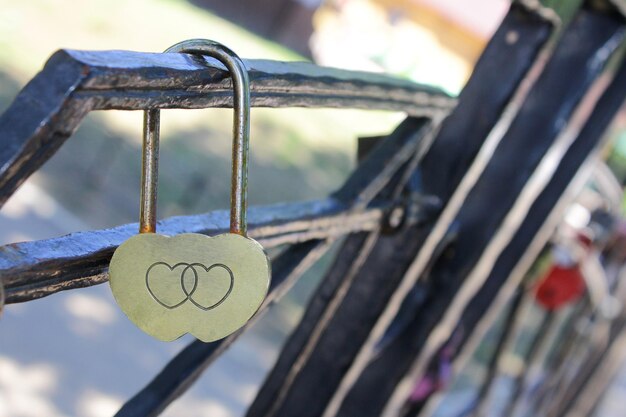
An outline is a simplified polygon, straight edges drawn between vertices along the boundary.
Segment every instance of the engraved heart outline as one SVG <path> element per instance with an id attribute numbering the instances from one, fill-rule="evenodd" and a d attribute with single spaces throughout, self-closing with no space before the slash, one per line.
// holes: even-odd
<path id="1" fill-rule="evenodd" d="M 223 264 L 217 263 L 207 267 L 200 263 L 191 263 L 181 262 L 171 266 L 167 262 L 154 262 L 148 269 L 145 276 L 146 288 L 155 301 L 167 309 L 174 309 L 189 301 L 201 310 L 206 311 L 216 308 L 226 300 L 232 291 L 234 286 L 234 275 L 231 269 L 227 266 Z M 230 280 L 228 289 L 223 297 L 213 304 L 205 306 L 195 300 L 193 295 L 197 289 L 199 280 L 198 274 L 195 267 L 201 267 L 207 273 L 214 268 L 220 267 L 226 270 L 229 275 Z M 171 305 L 163 302 L 154 292 L 150 286 L 150 271 L 157 266 L 166 266 L 171 272 L 181 266 L 185 266 L 180 275 L 180 283 L 182 291 L 185 295 L 185 298 L 179 302 Z M 194 285 L 190 291 L 187 290 L 184 278 L 186 273 L 190 268 L 193 272 L 194 276 Z"/>
<path id="2" fill-rule="evenodd" d="M 191 302 L 197 307 L 205 311 L 207 311 L 217 307 L 225 301 L 233 290 L 234 284 L 234 275 L 231 269 L 227 266 L 220 263 L 212 264 L 211 266 L 207 267 L 200 263 L 192 263 L 185 268 L 181 274 L 181 287 L 187 298 Z M 197 272 L 195 269 L 196 266 L 203 268 L 207 273 L 214 268 L 219 267 L 223 268 L 228 272 L 230 279 L 229 288 L 223 297 L 215 303 L 206 307 L 195 301 L 192 294 L 196 291 L 198 283 Z M 193 289 L 188 293 L 183 278 L 185 273 L 190 267 L 194 272 L 195 279 Z"/>
<path id="3" fill-rule="evenodd" d="M 153 291 L 150 286 L 150 281 L 149 277 L 150 271 L 154 268 L 158 266 L 163 266 L 167 267 L 170 271 L 174 271 L 177 267 L 184 266 L 188 266 L 189 264 L 185 262 L 181 262 L 176 264 L 172 266 L 165 262 L 154 262 L 147 270 L 145 276 L 146 287 L 148 291 L 154 300 L 158 303 L 164 307 L 168 309 L 174 309 L 180 306 L 189 300 L 189 295 L 194 293 L 196 288 L 198 284 L 198 278 L 196 270 L 192 269 L 194 273 L 194 286 L 189 294 L 185 290 L 182 290 L 186 297 L 182 299 L 183 300 L 173 305 L 169 305 L 161 301 L 161 300 Z M 181 286 L 183 286 L 183 280 L 185 269 L 181 275 Z"/>

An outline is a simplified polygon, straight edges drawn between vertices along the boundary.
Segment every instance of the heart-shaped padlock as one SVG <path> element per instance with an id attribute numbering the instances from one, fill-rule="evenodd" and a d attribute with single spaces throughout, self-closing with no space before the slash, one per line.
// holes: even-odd
<path id="1" fill-rule="evenodd" d="M 267 294 L 270 276 L 270 263 L 261 245 L 246 235 L 247 178 L 250 114 L 249 81 L 243 62 L 232 51 L 220 44 L 211 41 L 198 39 L 185 41 L 168 48 L 167 52 L 202 54 L 216 58 L 230 70 L 234 91 L 234 128 L 230 226 L 230 233 L 210 237 L 199 234 L 183 234 L 171 237 L 156 234 L 156 204 L 158 169 L 159 125 L 159 109 L 145 111 L 144 121 L 143 163 L 140 220 L 140 234 L 133 236 L 118 247 L 113 256 L 109 268 L 110 285 L 117 303 L 128 317 L 142 330 L 160 340 L 170 341 L 189 333 L 206 342 L 217 340 L 232 333 L 244 325 L 256 312 Z"/>

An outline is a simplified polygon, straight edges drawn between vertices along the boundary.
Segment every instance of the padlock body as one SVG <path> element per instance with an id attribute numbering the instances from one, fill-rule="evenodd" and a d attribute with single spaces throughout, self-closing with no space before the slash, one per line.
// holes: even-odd
<path id="1" fill-rule="evenodd" d="M 119 246 L 112 258 L 109 269 L 110 285 L 115 299 L 128 318 L 147 334 L 164 341 L 174 340 L 188 333 L 205 342 L 218 340 L 238 330 L 254 315 L 264 300 L 268 290 L 270 278 L 270 262 L 260 244 L 249 238 L 230 233 L 211 237 L 199 234 L 183 234 L 172 237 L 151 233 L 144 233 L 132 237 Z"/>

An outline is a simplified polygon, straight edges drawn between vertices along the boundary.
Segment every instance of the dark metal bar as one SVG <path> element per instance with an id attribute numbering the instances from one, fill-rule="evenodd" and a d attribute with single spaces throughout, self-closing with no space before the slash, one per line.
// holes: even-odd
<path id="1" fill-rule="evenodd" d="M 452 374 L 456 376 L 460 374 L 472 360 L 477 350 L 485 339 L 489 331 L 494 327 L 498 325 L 499 321 L 503 314 L 507 314 L 514 300 L 519 293 L 523 285 L 522 280 L 508 280 L 506 286 L 511 288 L 502 288 L 497 297 L 491 304 L 487 312 L 473 329 L 470 335 L 452 362 Z M 419 410 L 415 415 L 418 417 L 431 417 L 436 411 L 441 403 L 446 397 L 452 385 L 448 385 L 428 398 L 423 406 L 420 403 Z M 481 402 L 486 403 L 490 393 L 479 392 L 477 396 L 477 401 L 469 406 L 467 412 L 478 416 L 484 414 L 476 410 L 481 408 Z M 513 330 L 509 329 L 509 339 L 513 338 Z M 509 346 L 513 341 L 509 340 L 505 342 L 505 346 Z M 480 390 L 490 389 L 483 384 Z M 491 365 L 488 365 L 488 372 L 490 372 Z"/>
<path id="2" fill-rule="evenodd" d="M 299 379 L 301 371 L 311 366 L 315 367 L 312 347 L 325 342 L 328 325 L 341 310 L 353 311 L 356 305 L 346 303 L 347 292 L 351 283 L 358 281 L 363 285 L 364 281 L 363 270 L 365 264 L 374 265 L 369 255 L 379 241 L 386 240 L 376 231 L 368 233 L 360 233 L 349 237 L 340 249 L 335 262 L 313 297 L 299 326 L 292 334 L 288 342 L 289 349 L 283 351 L 278 361 L 261 390 L 255 402 L 248 411 L 249 415 L 261 414 L 266 415 L 274 415 L 287 401 L 291 401 L 289 388 L 295 380 Z M 402 177 L 389 170 L 389 166 L 396 165 L 398 169 L 402 166 L 399 160 L 391 157 L 390 152 L 380 145 L 370 152 L 370 158 L 361 165 L 365 168 L 370 164 L 380 165 L 386 183 L 393 182 L 385 187 L 385 183 L 378 179 L 354 175 L 336 195 L 343 199 L 354 199 L 355 203 L 361 205 L 377 196 L 382 191 L 383 199 L 393 193 L 392 189 L 402 187 Z M 385 140 L 390 143 L 406 140 L 406 136 L 420 138 L 420 147 L 429 145 L 423 137 L 430 133 L 430 125 L 416 131 L 415 127 L 411 130 L 401 127 L 390 137 Z M 310 384 L 306 396 L 319 397 L 314 391 L 325 390 L 324 382 Z M 402 158 L 405 164 L 409 164 L 410 155 L 419 154 L 419 150 L 414 147 L 412 152 Z M 354 334 L 347 332 L 341 335 L 341 339 L 350 339 Z M 396 159 L 396 163 L 384 163 L 380 158 L 390 160 Z M 367 278 L 366 285 L 373 289 L 371 279 Z M 393 246 L 386 245 L 387 250 L 394 250 Z M 378 291 L 387 291 L 385 287 L 379 287 Z M 355 189 L 363 190 L 355 196 Z M 369 305 L 373 310 L 382 306 L 375 306 Z M 377 269 L 385 265 L 378 264 Z M 380 278 L 376 273 L 372 277 Z"/>
<path id="3" fill-rule="evenodd" d="M 604 377 L 592 376 L 596 374 L 600 365 L 593 362 L 607 354 L 620 330 L 626 323 L 626 311 L 622 308 L 616 317 L 607 317 L 600 306 L 611 298 L 623 303 L 626 299 L 624 268 L 621 260 L 612 258 L 610 250 L 604 253 L 604 262 L 599 267 L 604 269 L 595 279 L 607 280 L 608 284 L 608 293 L 601 297 L 595 297 L 591 295 L 578 305 L 571 316 L 576 322 L 568 330 L 571 334 L 566 341 L 557 346 L 549 362 L 547 371 L 549 378 L 542 385 L 536 399 L 531 405 L 530 413 L 555 416 L 565 415 L 565 407 L 570 407 L 572 402 L 578 403 L 571 410 L 574 414 L 593 408 L 596 404 L 589 404 L 589 397 L 582 401 L 577 392 L 591 391 L 590 396 L 596 395 L 596 403 L 599 394 L 593 394 L 596 388 L 589 387 L 589 379 L 594 378 L 602 381 Z M 587 258 L 592 263 L 598 262 L 593 258 Z M 590 274 L 594 269 L 586 270 L 586 275 Z"/>
<path id="4" fill-rule="evenodd" d="M 456 255 L 436 263 L 429 272 L 429 279 L 438 283 L 436 292 L 416 315 L 410 329 L 388 351 L 373 357 L 344 401 L 339 415 L 357 415 L 366 412 L 380 413 L 385 416 L 396 415 L 403 407 L 413 387 L 423 375 L 438 351 L 444 347 L 456 350 L 488 306 L 510 270 L 500 270 L 490 279 L 495 264 L 505 258 L 511 268 L 527 247 L 518 247 L 506 257 L 499 256 L 519 229 L 525 237 L 527 230 L 521 226 L 530 208 L 553 177 L 564 176 L 571 179 L 580 165 L 572 165 L 555 172 L 555 161 L 562 161 L 586 121 L 601 92 L 607 87 L 604 79 L 594 83 L 623 38 L 623 17 L 585 7 L 565 32 L 554 54 L 528 95 L 519 113 L 498 145 L 490 152 L 489 161 L 453 218 L 460 229 L 454 245 Z M 536 221 L 541 224 L 552 208 L 553 203 L 536 214 Z M 567 183 L 553 193 L 553 202 L 562 193 Z M 588 152 L 579 155 L 576 151 L 570 158 L 586 157 Z M 570 123 L 562 134 L 562 125 L 567 119 Z M 494 205 L 491 199 L 498 195 L 498 204 Z M 383 374 L 388 384 L 380 385 Z M 568 78 L 561 76 L 567 67 Z M 422 271 L 423 261 L 415 270 Z M 527 135 L 530 128 L 534 135 Z"/>
<path id="5" fill-rule="evenodd" d="M 508 280 L 502 290 L 507 290 L 512 281 L 519 281 L 548 240 L 556 226 L 561 222 L 564 210 L 591 176 L 593 169 L 597 162 L 596 154 L 603 145 L 602 137 L 604 131 L 624 101 L 623 93 L 626 88 L 626 69 L 623 64 L 597 104 L 587 124 L 579 134 L 578 138 L 560 163 L 559 172 L 563 174 L 554 176 L 535 204 L 529 209 L 527 218 L 520 229 L 523 233 L 516 235 L 496 264 L 493 274 L 501 274 L 507 276 L 510 267 L 518 278 Z M 554 386 L 560 381 L 561 371 L 569 367 L 566 362 L 572 350 L 580 344 L 586 343 L 586 337 L 574 335 L 576 327 L 571 323 L 565 333 L 559 337 L 560 345 L 548 361 L 548 373 L 552 374 L 543 385 L 532 404 L 533 410 L 543 410 L 543 404 L 554 402 Z M 582 310 L 573 314 L 573 318 L 590 313 L 588 302 L 577 307 Z M 545 221 L 541 218 L 540 212 L 550 206 L 555 207 Z M 514 252 L 517 247 L 528 247 L 526 253 L 521 257 Z M 483 316 L 481 323 L 489 321 L 487 316 Z M 499 291 L 498 297 L 502 296 L 504 291 Z M 538 416 L 545 412 L 535 411 Z M 565 194 L 560 191 L 567 186 Z M 605 78 L 604 82 L 610 82 Z"/>
<path id="6" fill-rule="evenodd" d="M 380 240 L 384 240 L 376 230 L 372 232 L 356 234 L 348 238 L 337 255 L 336 261 L 320 285 L 309 305 L 300 325 L 292 334 L 288 342 L 289 350 L 283 351 L 278 361 L 260 392 L 257 399 L 247 413 L 252 415 L 259 413 L 265 415 L 274 415 L 289 397 L 291 384 L 300 377 L 300 372 L 304 366 L 311 367 L 313 347 L 319 343 L 323 343 L 327 327 L 336 314 L 345 309 L 353 311 L 355 306 L 345 304 L 348 289 L 358 276 L 358 282 L 363 283 L 363 267 L 365 263 L 372 262 L 369 255 Z M 371 164 L 378 164 L 382 169 L 381 179 L 354 175 L 336 195 L 343 199 L 354 199 L 355 204 L 361 205 L 372 199 L 382 190 L 384 196 L 388 197 L 393 192 L 389 189 L 402 187 L 401 183 L 395 183 L 401 178 L 388 168 L 396 164 L 396 170 L 402 166 L 401 161 L 396 158 L 391 158 L 390 152 L 381 145 L 370 152 L 370 157 L 362 164 L 364 168 Z M 420 147 L 429 145 L 424 138 L 429 132 L 424 133 L 425 127 L 416 132 L 414 127 L 412 132 L 401 126 L 386 142 L 392 143 L 404 140 L 403 136 L 420 137 Z M 412 152 L 405 155 L 403 162 L 408 165 L 411 155 L 419 154 L 415 147 Z M 313 384 L 316 390 L 324 389 L 323 384 Z M 353 336 L 349 333 L 344 333 L 341 338 L 347 339 Z M 384 159 L 391 160 L 396 159 L 395 163 L 383 163 Z M 392 187 L 384 185 L 394 178 Z M 318 396 L 309 389 L 307 395 Z M 355 189 L 363 190 L 355 195 Z M 387 250 L 394 250 L 389 245 Z M 380 292 L 386 288 L 379 287 Z M 371 282 L 364 284 L 371 286 Z M 283 379 L 288 380 L 285 385 Z"/>
<path id="7" fill-rule="evenodd" d="M 599 415 L 594 412 L 609 387 L 625 364 L 626 358 L 626 333 L 623 332 L 612 341 L 608 350 L 604 352 L 599 361 L 593 369 L 579 394 L 575 398 L 569 412 L 564 416 L 569 417 L 590 417 L 594 415 Z"/>
<path id="8" fill-rule="evenodd" d="M 391 235 L 379 236 L 378 241 L 360 270 L 358 279 L 341 288 L 329 274 L 319 288 L 309 307 L 319 312 L 304 317 L 294 334 L 281 353 L 281 359 L 264 384 L 248 413 L 249 416 L 269 416 L 322 415 L 338 392 L 338 387 L 366 340 L 379 315 L 387 306 L 390 298 L 429 231 L 431 227 L 404 227 Z M 420 179 L 422 186 L 445 203 L 464 175 L 485 137 L 501 116 L 503 110 L 550 33 L 552 26 L 550 22 L 516 4 L 478 64 L 471 80 L 459 99 L 460 106 L 447 120 L 423 159 Z M 342 305 L 336 310 L 331 296 L 339 287 L 345 294 Z M 325 310 L 334 312 L 321 331 L 317 320 Z M 295 377 L 289 371 L 301 356 L 308 358 Z M 512 30 L 520 36 L 513 45 L 506 41 L 506 36 Z M 351 415 L 372 415 L 377 413 L 376 409 L 369 409 Z M 499 85 L 498 89 L 485 89 L 485 83 Z M 345 263 L 351 262 L 350 251 L 343 254 Z M 387 385 L 387 376 L 378 380 L 378 384 Z M 414 294 L 418 303 L 420 294 L 417 290 Z M 284 401 L 277 405 L 276 398 Z M 368 403 L 365 395 L 361 399 Z M 377 341 L 370 348 L 375 349 Z M 429 256 L 435 258 L 431 250 Z"/>
<path id="9" fill-rule="evenodd" d="M 58 291 L 94 285 L 104 282 L 108 279 L 108 263 L 116 247 L 137 232 L 137 223 L 97 231 L 79 232 L 52 239 L 12 244 L 0 247 L 0 278 L 6 290 L 7 303 L 22 302 L 49 295 Z M 325 200 L 251 208 L 249 212 L 250 220 L 250 236 L 258 240 L 267 248 L 279 245 L 340 236 L 344 234 L 379 228 L 385 210 L 392 208 L 389 204 L 355 211 L 335 198 Z M 201 233 L 211 235 L 228 232 L 229 223 L 228 211 L 220 210 L 201 215 L 174 217 L 159 222 L 159 232 L 169 235 L 184 233 Z"/>
<path id="10" fill-rule="evenodd" d="M 505 317 L 501 325 L 501 331 L 497 343 L 487 366 L 487 371 L 484 378 L 476 399 L 471 409 L 467 410 L 466 417 L 481 417 L 485 415 L 489 404 L 490 397 L 498 371 L 498 366 L 504 353 L 513 346 L 513 341 L 516 336 L 516 330 L 519 328 L 515 325 L 518 320 L 518 315 L 524 294 L 524 288 L 519 288 L 511 301 L 511 304 Z"/>
<path id="11" fill-rule="evenodd" d="M 425 187 L 436 195 L 445 195 L 446 208 L 432 229 L 406 269 L 405 274 L 383 313 L 377 321 L 326 411 L 325 416 L 357 414 L 363 412 L 381 412 L 373 402 L 395 387 L 397 382 L 393 376 L 393 368 L 399 364 L 391 364 L 383 385 L 378 387 L 376 392 L 355 392 L 354 388 L 373 358 L 380 358 L 381 353 L 376 351 L 375 347 L 393 322 L 398 319 L 403 304 L 418 291 L 428 294 L 431 290 L 445 295 L 451 292 L 441 285 L 449 282 L 449 277 L 438 279 L 432 276 L 430 270 L 441 256 L 433 253 L 449 235 L 453 235 L 450 245 L 452 253 L 458 253 L 455 242 L 456 228 L 453 224 L 454 217 L 467 191 L 483 169 L 480 163 L 471 165 L 474 160 L 487 161 L 491 156 L 479 154 L 479 149 L 489 149 L 500 141 L 499 133 L 510 123 L 511 115 L 523 99 L 528 85 L 532 85 L 532 74 L 537 72 L 532 59 L 542 53 L 544 42 L 550 34 L 550 22 L 537 17 L 533 12 L 515 4 L 506 19 L 479 62 L 472 78 L 460 98 L 460 105 L 455 113 L 449 117 L 433 147 L 433 151 L 426 156 L 421 166 Z M 424 325 L 434 318 L 433 311 L 427 307 L 428 295 L 421 295 L 423 301 L 414 307 L 413 317 L 424 317 Z M 485 97 L 487 91 L 483 85 L 499 77 L 498 86 L 506 85 L 507 90 L 500 90 L 501 94 Z M 462 150 L 454 142 L 457 135 L 463 135 L 465 139 Z M 512 46 L 507 39 L 511 32 L 520 36 Z M 472 109 L 477 106 L 489 116 L 472 114 Z M 498 62 L 504 55 L 500 52 L 502 47 L 507 49 L 507 62 Z M 390 358 L 399 351 L 390 345 L 387 349 Z M 406 318 L 405 332 L 412 327 L 411 320 Z M 426 275 L 424 285 L 418 281 L 424 272 Z M 381 375 L 377 373 L 372 379 L 382 380 Z M 401 336 L 396 336 L 395 345 L 399 343 Z M 476 125 L 476 119 L 481 119 L 484 123 Z M 364 399 L 359 405 L 357 397 Z M 513 99 L 513 105 L 506 105 Z M 486 139 L 490 146 L 483 144 Z"/>
<path id="12" fill-rule="evenodd" d="M 320 385 L 311 385 L 309 390 L 295 392 L 297 399 L 292 400 L 293 395 L 290 389 L 303 372 L 307 372 L 312 363 L 313 347 L 322 341 L 329 322 L 338 309 L 343 307 L 346 294 L 346 286 L 342 285 L 346 282 L 351 283 L 356 279 L 364 263 L 370 254 L 379 237 L 377 232 L 353 234 L 346 240 L 338 254 L 335 262 L 324 279 L 323 283 L 314 295 L 305 312 L 300 324 L 290 337 L 288 341 L 289 350 L 283 350 L 268 378 L 261 388 L 256 399 L 247 412 L 248 416 L 262 415 L 267 416 L 278 415 L 279 410 L 286 405 L 290 405 L 292 401 L 303 401 L 307 398 L 316 398 L 318 392 L 325 389 Z M 335 360 L 342 362 L 346 352 L 337 350 L 342 354 L 336 356 Z M 348 333 L 345 337 L 351 337 Z"/>
<path id="13" fill-rule="evenodd" d="M 574 406 L 578 405 L 578 400 L 593 380 L 608 353 L 626 329 L 626 309 L 622 308 L 617 317 L 609 321 L 602 317 L 594 330 L 586 341 L 588 352 L 583 359 L 573 378 L 567 382 L 566 388 L 560 396 L 553 398 L 544 415 L 548 417 L 565 416 L 574 411 Z M 622 267 L 619 273 L 619 281 L 614 296 L 623 306 L 626 301 L 626 270 Z M 603 323 L 606 327 L 602 328 Z"/>
<path id="14" fill-rule="evenodd" d="M 523 360 L 525 369 L 513 379 L 513 389 L 504 412 L 503 413 L 504 416 L 513 416 L 515 411 L 517 411 L 524 393 L 525 383 L 528 373 L 534 363 L 539 360 L 539 355 L 542 351 L 543 343 L 549 335 L 551 329 L 555 321 L 556 316 L 554 312 L 549 311 L 544 313 L 540 323 L 535 332 L 531 341 L 528 350 L 525 352 Z"/>
<path id="15" fill-rule="evenodd" d="M 601 332 L 606 332 L 606 322 L 602 323 L 600 319 L 600 326 L 596 324 L 588 327 L 592 329 L 582 337 L 577 337 L 577 344 L 573 346 L 558 372 L 554 387 L 544 398 L 541 407 L 537 407 L 537 411 L 543 415 L 549 417 L 558 417 L 565 414 L 564 408 L 570 407 L 567 403 L 575 400 L 577 392 L 584 383 L 580 376 L 588 377 L 592 369 L 596 366 L 598 358 L 602 354 L 606 340 L 599 344 L 597 338 L 594 341 L 594 336 L 597 336 L 598 331 L 593 327 L 604 327 Z"/>
<path id="16" fill-rule="evenodd" d="M 150 103 L 150 107 L 181 108 L 232 107 L 232 87 L 223 66 L 214 60 L 195 57 L 121 51 L 106 51 L 94 52 L 65 50 L 58 53 L 65 53 L 91 70 L 79 98 L 96 101 L 94 109 L 113 109 L 136 110 L 138 105 L 137 99 Z M 455 106 L 455 100 L 438 89 L 388 75 L 323 67 L 304 62 L 282 62 L 267 60 L 243 59 L 251 80 L 251 105 L 257 107 L 344 107 L 404 111 L 414 116 L 431 115 L 440 111 L 449 111 Z M 164 91 L 168 93 L 151 97 L 143 90 Z M 119 95 L 112 89 L 114 83 L 116 89 L 129 92 Z"/>
<path id="17" fill-rule="evenodd" d="M 531 400 L 529 408 L 529 414 L 535 414 L 544 405 L 544 401 L 550 400 L 552 392 L 556 388 L 563 373 L 563 369 L 569 363 L 568 359 L 575 347 L 583 342 L 584 336 L 581 335 L 578 328 L 581 317 L 586 317 L 590 315 L 592 311 L 589 303 L 589 299 L 585 298 L 584 300 L 575 306 L 569 317 L 564 323 L 562 333 L 557 339 L 553 349 L 546 359 L 545 370 L 548 379 L 543 381 Z"/>
<path id="18" fill-rule="evenodd" d="M 215 61 L 184 54 L 160 54 L 119 51 L 103 51 L 97 52 L 62 50 L 53 55 L 39 74 L 25 86 L 4 114 L 0 118 L 0 130 L 3 134 L 0 150 L 0 204 L 4 203 L 17 187 L 46 161 L 74 131 L 89 111 L 109 109 L 140 110 L 159 108 L 187 108 L 232 107 L 231 82 L 223 66 Z M 376 109 L 405 112 L 412 115 L 426 115 L 445 114 L 453 108 L 457 101 L 438 90 L 384 75 L 325 68 L 306 63 L 287 63 L 262 60 L 244 60 L 251 82 L 251 105 L 267 107 L 326 107 Z"/>
<path id="19" fill-rule="evenodd" d="M 332 195 L 339 200 L 352 205 L 355 210 L 368 206 L 373 201 L 391 199 L 395 196 L 381 196 L 381 193 L 400 169 L 426 145 L 425 137 L 435 128 L 433 120 L 409 118 L 396 128 L 390 136 L 382 139 L 378 145 L 372 148 L 367 156 L 359 165 L 358 171 L 349 177 L 342 187 Z"/>
<path id="20" fill-rule="evenodd" d="M 612 249 L 603 253 L 601 264 L 600 257 L 595 256 L 587 257 L 582 267 L 588 286 L 588 296 L 577 305 L 570 316 L 568 325 L 558 339 L 545 367 L 546 377 L 533 397 L 530 405 L 528 414 L 545 414 L 554 409 L 554 404 L 563 404 L 563 398 L 567 398 L 570 394 L 572 383 L 585 368 L 597 350 L 604 349 L 606 343 L 609 342 L 610 324 L 601 307 L 609 298 L 614 293 L 623 298 L 625 294 L 620 294 L 620 288 L 625 288 L 620 280 L 623 269 L 622 261 L 613 258 Z M 607 286 L 606 293 L 602 291 L 593 293 L 594 280 L 603 282 Z"/>

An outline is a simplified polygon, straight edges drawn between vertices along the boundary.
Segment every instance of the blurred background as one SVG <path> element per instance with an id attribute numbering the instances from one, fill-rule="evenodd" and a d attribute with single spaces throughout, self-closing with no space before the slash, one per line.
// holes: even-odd
<path id="1" fill-rule="evenodd" d="M 244 0 L 228 2 L 215 0 L 109 0 L 105 1 L 31 0 L 20 2 L 0 0 L 0 112 L 5 109 L 20 89 L 41 69 L 48 57 L 60 48 L 95 50 L 114 49 L 156 52 L 187 38 L 210 38 L 225 44 L 243 57 L 282 60 L 309 60 L 322 65 L 389 73 L 440 88 L 455 96 L 460 91 L 480 53 L 508 9 L 507 0 L 474 0 L 471 4 L 453 0 Z M 8 306 L 0 322 L 0 417 L 62 416 L 109 417 L 160 370 L 164 363 L 190 341 L 187 337 L 173 343 L 160 343 L 136 329 L 115 305 L 107 285 L 54 295 L 34 302 Z M 53 237 L 76 231 L 110 227 L 138 220 L 142 112 L 107 111 L 91 113 L 56 155 L 23 185 L 0 212 L 0 244 Z M 337 189 L 355 166 L 356 137 L 388 134 L 402 119 L 404 114 L 366 111 L 294 109 L 253 109 L 251 130 L 250 205 L 320 198 Z M 163 111 L 158 217 L 196 213 L 228 207 L 231 110 L 220 109 Z M 277 356 L 283 340 L 299 319 L 306 300 L 328 263 L 327 259 L 303 277 L 289 295 L 210 368 L 189 392 L 165 411 L 164 416 L 240 416 Z M 626 137 L 622 115 L 610 134 L 615 138 L 606 154 L 622 182 L 626 174 Z"/>

